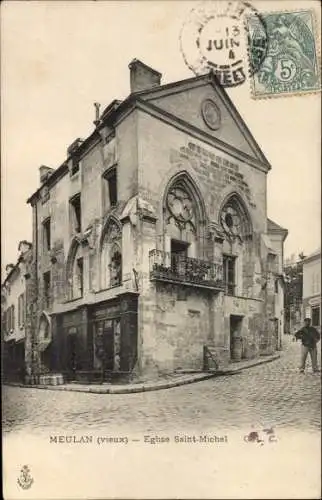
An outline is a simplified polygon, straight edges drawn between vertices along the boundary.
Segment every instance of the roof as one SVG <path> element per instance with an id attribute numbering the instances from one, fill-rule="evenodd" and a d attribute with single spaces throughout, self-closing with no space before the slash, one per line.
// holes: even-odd
<path id="1" fill-rule="evenodd" d="M 25 255 L 31 255 L 32 250 L 31 247 L 26 251 L 25 252 L 21 252 L 15 264 L 12 264 L 12 267 L 6 276 L 1 285 L 1 288 L 5 286 L 10 280 L 14 274 L 19 268 L 19 265 L 23 259 Z M 20 243 L 24 243 L 31 244 L 25 240 L 24 240 Z"/>
<path id="2" fill-rule="evenodd" d="M 113 124 L 118 116 L 134 103 L 139 103 L 142 97 L 146 104 L 152 107 L 151 103 L 147 103 L 146 98 L 152 93 L 165 91 L 171 89 L 175 89 L 180 86 L 192 84 L 197 81 L 210 82 L 217 89 L 231 114 L 237 123 L 242 127 L 245 138 L 257 152 L 261 163 L 269 171 L 271 166 L 257 143 L 225 90 L 219 83 L 213 71 L 204 75 L 198 76 L 162 85 L 159 85 L 152 88 L 132 93 L 122 101 L 115 99 L 105 108 L 95 128 L 83 142 L 80 147 L 84 151 L 88 144 L 96 135 L 99 137 L 98 131 L 108 123 Z M 63 162 L 33 194 L 28 198 L 27 203 L 31 203 L 44 186 L 49 186 L 60 177 L 65 175 L 68 171 L 67 160 Z M 287 231 L 271 221 L 270 222 L 275 225 L 274 231 L 277 229 Z M 165 113 L 162 109 L 159 109 L 160 112 Z M 156 74 L 160 74 L 157 71 L 153 70 Z"/>
<path id="3" fill-rule="evenodd" d="M 276 232 L 283 233 L 288 233 L 288 230 L 279 225 L 273 221 L 271 219 L 267 218 L 267 231 L 269 232 L 273 232 L 278 233 Z"/>
<path id="4" fill-rule="evenodd" d="M 321 248 L 317 249 L 317 250 L 310 254 L 304 259 L 303 260 L 304 263 L 311 260 L 317 259 L 321 259 Z"/>

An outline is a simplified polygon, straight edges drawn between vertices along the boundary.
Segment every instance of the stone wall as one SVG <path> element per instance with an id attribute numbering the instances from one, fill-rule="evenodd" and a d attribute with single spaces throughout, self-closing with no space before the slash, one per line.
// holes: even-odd
<path id="1" fill-rule="evenodd" d="M 153 207 L 158 218 L 147 235 L 143 225 L 137 228 L 139 247 L 138 252 L 142 252 L 143 258 L 138 261 L 142 278 L 140 293 L 140 311 L 139 318 L 141 371 L 158 371 L 178 369 L 203 369 L 203 345 L 215 346 L 220 354 L 221 361 L 226 365 L 229 360 L 230 334 L 230 315 L 242 315 L 243 358 L 252 358 L 258 356 L 272 330 L 268 321 L 264 321 L 266 314 L 270 313 L 270 301 L 266 310 L 266 300 L 272 299 L 263 289 L 263 268 L 266 256 L 262 255 L 260 234 L 266 231 L 266 174 L 229 155 L 202 143 L 175 129 L 144 115 L 139 114 L 139 192 Z M 229 245 L 211 242 L 205 233 L 199 258 L 210 258 L 224 251 L 238 255 L 238 282 L 237 297 L 229 297 L 219 293 L 200 292 L 195 288 L 178 287 L 149 281 L 148 251 L 156 248 L 163 249 L 163 240 L 162 207 L 166 186 L 173 175 L 185 170 L 196 185 L 205 204 L 207 221 L 219 222 L 220 207 L 230 193 L 238 193 L 244 202 L 250 215 L 253 227 L 253 235 L 251 239 Z"/>
<path id="2" fill-rule="evenodd" d="M 162 203 L 164 190 L 171 177 L 181 171 L 187 171 L 198 185 L 207 209 L 207 215 L 210 220 L 217 220 L 221 205 L 229 193 L 238 192 L 246 204 L 250 214 L 255 232 L 266 232 L 266 174 L 234 157 L 200 141 L 177 129 L 169 126 L 145 114 L 140 113 L 138 117 L 139 159 L 139 194 L 153 204 L 158 214 L 162 214 Z M 158 140 L 162 136 L 162 141 Z"/>
<path id="3" fill-rule="evenodd" d="M 150 297 L 141 298 L 143 307 L 143 341 L 141 346 L 142 368 L 144 372 L 152 369 L 160 371 L 173 371 L 177 369 L 203 369 L 203 347 L 207 342 L 210 330 L 209 299 L 206 292 L 200 292 L 192 288 L 183 290 L 182 287 L 164 283 L 156 283 Z"/>

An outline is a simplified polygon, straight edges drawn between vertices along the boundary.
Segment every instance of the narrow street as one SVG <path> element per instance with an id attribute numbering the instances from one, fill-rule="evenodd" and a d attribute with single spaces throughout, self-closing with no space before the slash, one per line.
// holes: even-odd
<path id="1" fill-rule="evenodd" d="M 259 426 L 272 426 L 276 428 L 297 428 L 309 431 L 320 431 L 320 374 L 313 374 L 308 359 L 306 374 L 300 374 L 297 368 L 299 360 L 300 344 L 291 342 L 290 337 L 284 336 L 284 349 L 279 360 L 248 369 L 238 374 L 215 378 L 193 384 L 160 391 L 132 394 L 94 394 L 11 387 L 7 386 L 3 387 L 3 426 L 6 433 L 18 431 L 34 433 L 42 433 L 54 428 L 56 432 L 71 430 L 107 428 L 111 431 L 130 431 L 134 433 L 199 430 L 206 431 L 211 428 L 229 430 Z"/>

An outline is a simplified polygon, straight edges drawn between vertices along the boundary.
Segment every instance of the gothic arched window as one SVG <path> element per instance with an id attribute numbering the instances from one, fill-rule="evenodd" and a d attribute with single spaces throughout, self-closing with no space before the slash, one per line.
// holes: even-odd
<path id="1" fill-rule="evenodd" d="M 163 231 L 165 235 L 165 250 L 174 253 L 179 253 L 187 255 L 189 257 L 200 257 L 203 250 L 202 239 L 203 241 L 203 226 L 205 219 L 205 211 L 203 201 L 195 184 L 187 172 L 181 172 L 174 177 L 170 183 L 165 193 L 163 208 Z"/>
<path id="2" fill-rule="evenodd" d="M 122 284 L 122 233 L 120 225 L 115 220 L 110 220 L 105 227 L 103 233 L 101 243 L 100 269 L 101 281 L 101 288 L 103 289 Z"/>
<path id="3" fill-rule="evenodd" d="M 222 208 L 220 212 L 220 222 L 223 229 L 228 238 L 234 238 L 238 237 L 242 240 L 245 238 L 250 237 L 252 233 L 252 227 L 250 218 L 247 210 L 239 196 L 234 193 L 225 203 Z"/>
<path id="4" fill-rule="evenodd" d="M 226 294 L 231 295 L 236 295 L 242 282 L 241 278 L 243 266 L 243 252 L 244 242 L 252 238 L 252 226 L 250 217 L 242 199 L 234 192 L 224 203 L 219 213 L 219 221 L 226 236 L 226 241 L 224 242 L 223 265 L 223 278 Z"/>

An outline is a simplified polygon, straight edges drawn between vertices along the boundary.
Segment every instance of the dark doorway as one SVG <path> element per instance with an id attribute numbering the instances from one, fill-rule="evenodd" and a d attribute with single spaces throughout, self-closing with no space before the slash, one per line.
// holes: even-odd
<path id="1" fill-rule="evenodd" d="M 44 367 L 45 367 L 50 371 L 52 367 L 52 351 L 51 344 L 48 344 L 48 345 L 42 353 L 41 351 L 41 362 Z"/>
<path id="2" fill-rule="evenodd" d="M 75 379 L 75 375 L 77 367 L 77 353 L 76 348 L 77 342 L 76 337 L 76 333 L 70 333 L 67 337 L 67 369 L 72 379 Z"/>
<path id="3" fill-rule="evenodd" d="M 114 367 L 114 346 L 115 342 L 114 339 L 116 319 L 107 319 L 105 320 L 96 322 L 95 327 L 94 339 L 95 345 L 95 355 L 99 362 L 102 372 L 109 371 L 113 371 Z"/>
<path id="4" fill-rule="evenodd" d="M 278 318 L 274 318 L 274 350 L 276 350 L 280 348 L 279 337 L 279 322 Z"/>
<path id="5" fill-rule="evenodd" d="M 105 320 L 103 328 L 103 335 L 104 357 L 104 364 L 105 370 L 113 370 L 114 366 L 114 320 Z"/>
<path id="6" fill-rule="evenodd" d="M 182 276 L 185 275 L 187 259 L 188 248 L 189 244 L 187 242 L 176 240 L 171 240 L 171 269 L 174 274 Z"/>
<path id="7" fill-rule="evenodd" d="M 236 361 L 240 361 L 242 357 L 243 344 L 241 332 L 242 330 L 242 325 L 243 317 L 236 315 L 230 315 L 230 354 L 231 360 Z"/>

